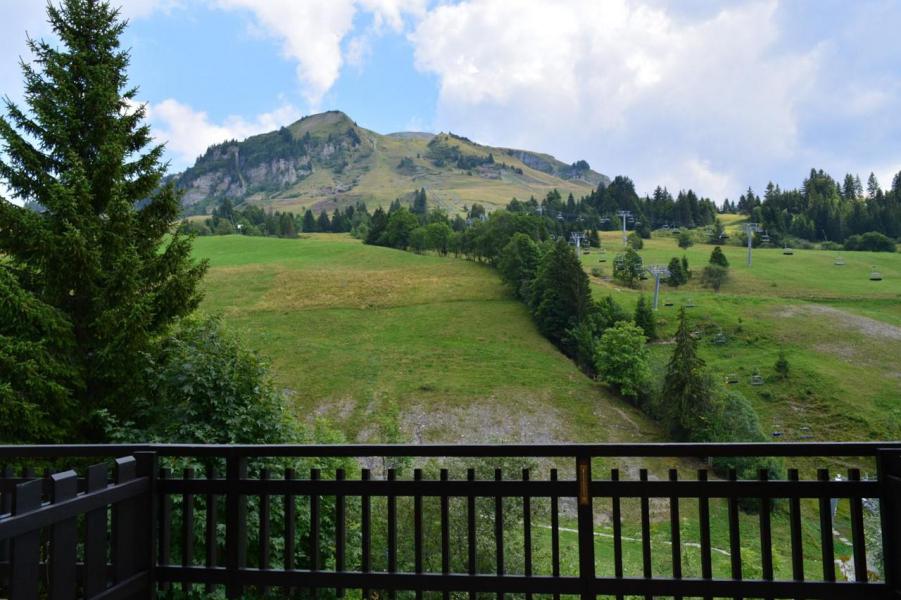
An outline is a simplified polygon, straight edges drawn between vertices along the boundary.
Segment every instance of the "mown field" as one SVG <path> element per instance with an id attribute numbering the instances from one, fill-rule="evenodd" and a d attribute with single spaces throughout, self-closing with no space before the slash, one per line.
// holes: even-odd
<path id="1" fill-rule="evenodd" d="M 194 253 L 211 261 L 202 310 L 219 315 L 251 346 L 270 358 L 275 378 L 291 400 L 298 420 L 307 423 L 324 416 L 351 441 L 474 442 L 659 441 L 666 438 L 655 424 L 582 374 L 537 332 L 526 309 L 509 295 L 492 269 L 470 262 L 367 246 L 349 237 L 325 234 L 290 240 L 236 236 L 198 238 Z M 704 357 L 717 374 L 738 373 L 738 387 L 752 399 L 766 428 L 783 431 L 783 439 L 834 439 L 897 438 L 899 381 L 895 359 L 901 340 L 892 339 L 901 274 L 901 256 L 845 254 L 846 267 L 834 267 L 829 254 L 757 250 L 751 272 L 741 267 L 742 249 L 726 248 L 735 279 L 717 295 L 692 284 L 675 292 L 665 288 L 663 299 L 674 303 L 659 312 L 664 337 L 673 332 L 675 308 L 690 301 Z M 667 501 L 652 501 L 653 571 L 663 576 L 669 567 L 670 544 Z M 626 574 L 641 574 L 641 533 L 638 527 L 637 502 L 623 503 Z M 689 500 L 682 505 L 682 542 L 686 576 L 699 570 L 697 505 Z M 714 574 L 727 574 L 729 560 L 724 501 L 712 502 Z M 743 562 L 747 576 L 759 575 L 758 516 L 742 513 Z M 787 507 L 778 504 L 774 516 L 774 563 L 778 576 L 789 576 Z M 609 574 L 612 568 L 609 511 L 601 501 L 596 508 L 598 573 Z M 819 573 L 819 529 L 814 506 L 805 504 L 804 549 L 809 574 Z M 647 262 L 663 262 L 682 252 L 672 239 L 649 240 L 643 253 Z M 639 294 L 594 277 L 597 294 L 613 293 L 618 301 L 631 308 Z M 772 364 L 780 346 L 786 348 L 793 371 L 788 382 L 773 382 Z M 561 531 L 563 572 L 576 571 L 575 532 Z M 605 233 L 608 262 L 596 250 L 582 257 L 585 265 L 609 268 L 619 237 Z M 536 569 L 548 566 L 549 533 L 536 524 L 534 537 Z M 665 477 L 665 468 L 679 466 L 687 478 L 698 463 L 642 460 L 652 477 Z M 629 479 L 637 477 L 637 461 L 597 461 L 594 467 L 600 478 L 610 467 L 619 467 Z M 698 245 L 684 252 L 697 273 L 712 247 Z M 652 345 L 654 360 L 661 369 L 672 347 L 665 341 Z M 847 506 L 840 504 L 835 529 L 848 539 Z M 886 279 L 878 283 L 867 281 L 869 264 L 878 264 Z M 747 379 L 756 367 L 767 379 L 765 386 L 750 386 Z M 835 538 L 837 558 L 847 561 L 850 547 L 839 537 Z M 728 343 L 716 346 L 710 339 L 722 329 Z M 565 510 L 561 525 L 574 529 L 575 523 Z M 547 477 L 546 465 L 539 465 L 533 478 Z M 396 412 L 396 422 L 386 424 L 386 416 Z M 510 564 L 507 572 L 519 572 L 522 566 Z"/>

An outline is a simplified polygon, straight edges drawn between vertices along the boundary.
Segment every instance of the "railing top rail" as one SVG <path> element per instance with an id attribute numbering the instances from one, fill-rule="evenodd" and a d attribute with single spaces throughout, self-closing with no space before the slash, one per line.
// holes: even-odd
<path id="1" fill-rule="evenodd" d="M 224 457 L 336 457 L 394 456 L 415 457 L 697 457 L 756 456 L 807 457 L 875 457 L 880 449 L 901 449 L 901 441 L 877 442 L 690 443 L 640 443 L 636 444 L 614 443 L 590 444 L 505 444 L 459 445 L 430 444 L 418 445 L 365 444 L 313 445 L 282 444 L 278 445 L 128 444 L 16 445 L 0 445 L 0 458 L 110 457 L 141 451 L 152 451 L 161 456 Z"/>

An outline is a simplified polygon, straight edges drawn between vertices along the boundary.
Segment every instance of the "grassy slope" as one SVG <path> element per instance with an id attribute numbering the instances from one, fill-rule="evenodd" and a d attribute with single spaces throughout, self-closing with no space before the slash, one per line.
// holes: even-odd
<path id="1" fill-rule="evenodd" d="M 765 429 L 784 432 L 784 439 L 871 439 L 896 439 L 901 437 L 901 373 L 897 359 L 901 350 L 901 254 L 843 252 L 844 266 L 833 265 L 837 252 L 795 250 L 789 257 L 779 249 L 755 249 L 752 268 L 746 266 L 746 249 L 732 246 L 723 247 L 731 265 L 732 280 L 717 294 L 700 287 L 697 280 L 713 246 L 698 244 L 683 252 L 672 237 L 662 236 L 646 241 L 641 253 L 646 264 L 667 263 L 671 257 L 686 255 L 696 278 L 687 286 L 674 290 L 662 284 L 659 315 L 663 337 L 673 334 L 677 307 L 691 301 L 696 330 L 702 337 L 702 355 L 720 378 L 733 373 L 741 380 L 736 386 L 753 401 Z M 613 253 L 621 246 L 621 236 L 605 232 L 604 243 L 611 249 L 605 256 L 595 252 L 582 257 L 587 269 L 597 265 L 611 273 Z M 639 294 L 610 282 L 593 278 L 597 293 L 613 293 L 615 298 L 631 308 Z M 773 368 L 780 346 L 785 348 L 793 372 L 787 383 L 776 380 Z M 655 360 L 661 364 L 669 357 L 670 347 L 663 343 L 652 346 Z M 768 380 L 764 386 L 750 386 L 749 377 L 756 369 Z M 883 282 L 868 281 L 873 265 L 883 274 Z M 723 345 L 713 344 L 713 338 L 721 329 L 729 341 Z M 642 285 L 647 293 L 654 292 L 651 279 Z M 599 264 L 602 255 L 609 259 Z"/>
<path id="2" fill-rule="evenodd" d="M 308 420 L 318 413 L 330 415 L 352 440 L 378 441 L 381 435 L 375 424 L 387 398 L 398 400 L 407 437 L 420 441 L 473 442 L 496 441 L 660 441 L 660 431 L 628 406 L 611 398 L 601 387 L 586 378 L 537 333 L 524 308 L 508 296 L 493 272 L 476 264 L 365 246 L 344 236 L 321 235 L 298 240 L 234 237 L 198 238 L 195 253 L 211 260 L 204 310 L 223 314 L 251 345 L 272 358 L 277 379 L 294 397 L 298 418 Z M 784 301 L 775 296 L 737 305 L 724 294 L 716 296 L 692 289 L 689 293 L 703 312 L 721 320 Z M 654 573 L 666 575 L 670 549 L 666 501 L 653 499 L 652 538 Z M 627 574 L 641 574 L 637 502 L 625 501 L 624 556 Z M 698 574 L 696 501 L 683 502 L 682 538 L 685 574 Z M 749 576 L 759 574 L 757 516 L 742 514 L 744 572 Z M 600 572 L 609 575 L 612 562 L 608 503 L 599 501 L 596 545 Z M 774 514 L 774 558 L 778 576 L 789 576 L 788 530 L 784 506 Z M 804 550 L 809 573 L 818 572 L 818 521 L 804 520 Z M 719 549 L 728 548 L 724 502 L 716 500 L 711 504 L 713 544 Z M 576 571 L 575 533 L 561 532 L 563 572 Z M 548 566 L 548 531 L 539 527 L 535 532 L 536 569 Z M 624 477 L 635 478 L 635 464 L 622 460 L 595 463 L 599 478 L 610 466 L 624 468 Z M 729 557 L 721 552 L 713 553 L 715 573 L 727 576 Z M 664 477 L 667 461 L 642 461 L 656 477 Z M 843 504 L 835 526 L 847 536 L 847 521 Z M 687 253 L 697 266 L 706 249 L 696 247 Z M 658 243 L 661 256 L 670 252 L 662 240 L 649 244 L 649 258 Z M 836 539 L 837 556 L 846 556 L 849 548 Z M 620 301 L 634 299 L 635 293 L 616 293 Z M 659 360 L 666 355 L 667 346 L 654 349 Z M 576 526 L 565 512 L 564 527 Z M 520 565 L 508 565 L 509 572 L 517 572 Z M 747 353 L 760 351 L 752 344 Z"/>
<path id="3" fill-rule="evenodd" d="M 299 418 L 325 413 L 336 421 L 352 440 L 376 439 L 375 424 L 380 407 L 388 398 L 398 401 L 409 438 L 433 441 L 589 441 L 655 439 L 657 429 L 584 376 L 537 333 L 524 306 L 512 299 L 491 270 L 476 264 L 362 245 L 349 237 L 326 235 L 294 240 L 232 236 L 197 239 L 195 254 L 211 260 L 203 310 L 221 314 L 247 338 L 248 344 L 270 356 L 279 382 L 293 395 Z"/>
<path id="4" fill-rule="evenodd" d="M 576 198 L 587 194 L 595 187 L 581 181 L 564 180 L 531 168 L 498 148 L 482 146 L 455 138 L 449 140 L 449 144 L 459 146 L 463 155 L 484 156 L 491 151 L 497 161 L 523 170 L 522 176 L 510 170 L 503 171 L 500 179 L 481 177 L 476 170 L 471 175 L 454 167 L 437 168 L 425 157 L 428 150 L 428 139 L 417 137 L 393 137 L 358 128 L 364 143 L 353 163 L 343 173 L 337 174 L 328 169 L 320 169 L 298 184 L 268 200 L 259 200 L 262 204 L 281 210 L 299 211 L 310 207 L 331 209 L 336 201 L 340 204 L 362 200 L 372 207 L 384 205 L 423 186 L 427 189 L 431 203 L 452 213 L 462 210 L 463 206 L 478 202 L 489 208 L 504 207 L 512 197 L 527 199 L 533 195 L 539 199 L 555 188 L 565 195 L 572 192 Z M 332 123 L 318 124 L 315 130 L 319 136 L 336 133 L 350 121 Z M 403 173 L 396 167 L 405 156 L 413 161 L 415 168 Z M 340 194 L 324 193 L 338 185 L 352 185 L 351 189 Z M 300 138 L 306 131 L 300 127 L 293 133 Z"/>

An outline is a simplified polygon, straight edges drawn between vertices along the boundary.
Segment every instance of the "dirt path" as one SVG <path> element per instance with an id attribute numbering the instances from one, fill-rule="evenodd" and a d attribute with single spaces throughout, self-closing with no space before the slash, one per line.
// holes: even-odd
<path id="1" fill-rule="evenodd" d="M 833 323 L 859 332 L 872 337 L 895 341 L 901 341 L 901 327 L 863 316 L 853 314 L 843 310 L 819 304 L 792 305 L 777 313 L 780 317 L 790 317 L 802 315 L 815 315 L 828 317 Z"/>

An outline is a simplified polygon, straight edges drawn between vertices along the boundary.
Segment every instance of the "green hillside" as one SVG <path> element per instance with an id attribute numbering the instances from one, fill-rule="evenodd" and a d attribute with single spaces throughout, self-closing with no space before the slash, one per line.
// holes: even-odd
<path id="1" fill-rule="evenodd" d="M 401 410 L 400 420 L 407 439 L 450 442 L 517 441 L 534 442 L 573 441 L 637 441 L 659 438 L 656 427 L 587 378 L 537 332 L 525 307 L 511 297 L 493 270 L 470 262 L 426 256 L 365 245 L 346 236 L 318 235 L 294 240 L 233 236 L 196 239 L 195 254 L 211 260 L 203 310 L 222 314 L 251 346 L 271 358 L 275 377 L 292 399 L 299 418 L 308 422 L 316 415 L 327 415 L 352 439 L 361 441 L 379 439 L 378 424 L 386 402 L 394 400 Z"/>
<path id="2" fill-rule="evenodd" d="M 484 146 L 453 134 L 402 133 L 383 135 L 360 127 L 342 112 L 332 111 L 307 117 L 277 131 L 251 137 L 243 141 L 225 141 L 212 147 L 190 168 L 174 178 L 183 191 L 187 212 L 202 213 L 223 198 L 230 198 L 234 203 L 249 202 L 281 210 L 328 209 L 364 200 L 371 208 L 387 204 L 420 188 L 427 188 L 431 204 L 453 213 L 474 202 L 493 207 L 505 205 L 512 198 L 542 197 L 554 189 L 580 197 L 610 179 L 590 169 L 584 161 L 568 165 L 548 155 L 528 151 Z"/>
<path id="3" fill-rule="evenodd" d="M 901 436 L 901 371 L 897 357 L 901 355 L 901 254 L 796 250 L 788 256 L 779 248 L 754 249 L 752 268 L 746 265 L 747 249 L 735 246 L 722 247 L 730 263 L 730 281 L 717 293 L 702 287 L 698 281 L 713 247 L 699 243 L 686 250 L 679 249 L 673 236 L 656 234 L 640 252 L 645 264 L 667 264 L 671 258 L 686 256 L 695 275 L 688 285 L 674 289 L 662 284 L 658 316 L 664 339 L 675 331 L 676 312 L 681 305 L 689 305 L 703 358 L 722 382 L 732 375 L 739 381 L 729 385 L 742 391 L 752 401 L 766 430 L 781 433 L 780 440 L 830 440 L 897 439 Z M 614 254 L 622 248 L 621 234 L 610 232 L 602 236 L 607 253 L 592 252 L 581 257 L 588 272 L 599 266 L 607 276 L 611 274 Z M 592 277 L 598 295 L 611 293 L 624 306 L 633 307 L 640 293 L 600 277 Z M 788 381 L 778 380 L 773 366 L 782 347 L 792 367 Z M 652 353 L 660 369 L 669 356 L 671 347 L 663 341 L 652 345 Z M 764 385 L 751 385 L 750 378 L 756 371 L 765 378 Z M 642 282 L 643 293 L 653 294 L 653 279 Z M 882 273 L 883 281 L 869 281 L 873 268 Z M 834 265 L 840 255 L 845 265 Z"/>

